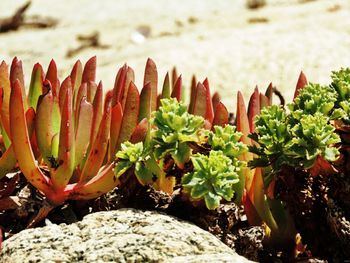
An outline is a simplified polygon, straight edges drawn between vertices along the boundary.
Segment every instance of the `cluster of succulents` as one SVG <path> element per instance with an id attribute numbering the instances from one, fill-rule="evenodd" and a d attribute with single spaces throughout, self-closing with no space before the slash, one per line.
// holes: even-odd
<path id="1" fill-rule="evenodd" d="M 158 95 L 158 75 L 156 66 L 150 58 L 146 64 L 143 86 L 139 91 L 135 84 L 134 71 L 126 65 L 119 69 L 113 89 L 103 93 L 102 83 L 96 83 L 96 58 L 92 57 L 84 66 L 80 61 L 76 62 L 69 76 L 60 83 L 56 65 L 53 60 L 45 73 L 40 63 L 34 66 L 28 91 L 26 89 L 21 61 L 15 58 L 10 67 L 3 61 L 0 65 L 0 205 L 12 194 L 20 177 L 27 181 L 50 206 L 49 210 L 37 216 L 36 220 L 42 219 L 54 207 L 64 204 L 69 200 L 81 200 L 94 199 L 116 188 L 126 187 L 124 178 L 134 178 L 140 187 L 146 186 L 170 194 L 177 190 L 188 201 L 211 210 L 217 209 L 222 203 L 233 202 L 243 207 L 250 225 L 264 225 L 266 230 L 266 243 L 278 250 L 281 244 L 287 244 L 288 255 L 293 257 L 305 250 L 301 238 L 313 249 L 309 234 L 316 229 L 307 223 L 315 218 L 311 214 L 324 218 L 322 229 L 329 230 L 335 235 L 345 232 L 330 223 L 339 219 L 334 217 L 333 208 L 350 210 L 348 170 L 350 107 L 350 69 L 342 69 L 332 74 L 332 81 L 330 85 L 309 84 L 302 73 L 298 81 L 293 102 L 286 106 L 271 104 L 275 89 L 270 85 L 263 95 L 256 87 L 246 108 L 242 94 L 238 92 L 234 125 L 229 124 L 229 113 L 217 94 L 211 96 L 208 79 L 197 83 L 193 77 L 190 91 L 189 104 L 185 104 L 181 77 L 174 70 L 171 81 L 168 73 L 165 77 L 161 91 Z M 342 247 L 349 248 L 344 241 Z"/>

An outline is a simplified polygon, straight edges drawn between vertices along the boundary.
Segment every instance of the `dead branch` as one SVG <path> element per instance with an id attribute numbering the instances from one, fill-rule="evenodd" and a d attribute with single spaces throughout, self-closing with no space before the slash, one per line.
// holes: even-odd
<path id="1" fill-rule="evenodd" d="M 18 9 L 16 11 L 11 17 L 0 19 L 0 33 L 4 33 L 10 31 L 16 30 L 23 24 L 25 16 L 25 13 L 31 4 L 31 1 L 28 1 L 28 2 Z"/>

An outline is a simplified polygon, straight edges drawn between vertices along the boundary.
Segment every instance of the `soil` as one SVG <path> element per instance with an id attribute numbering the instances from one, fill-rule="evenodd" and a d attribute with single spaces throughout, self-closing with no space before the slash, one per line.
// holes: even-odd
<path id="1" fill-rule="evenodd" d="M 48 223 L 54 223 L 58 224 L 63 223 L 69 224 L 80 220 L 86 215 L 93 212 L 113 210 L 127 207 L 145 210 L 156 210 L 182 219 L 193 223 L 216 236 L 220 240 L 240 254 L 251 260 L 262 262 L 289 262 L 294 261 L 281 251 L 273 252 L 265 248 L 263 242 L 265 235 L 265 229 L 261 226 L 250 226 L 244 213 L 243 207 L 238 206 L 232 202 L 222 203 L 218 209 L 211 211 L 205 208 L 202 203 L 193 204 L 187 199 L 180 195 L 180 189 L 176 190 L 172 195 L 157 191 L 150 187 L 141 187 L 136 181 L 134 176 L 129 174 L 128 179 L 124 181 L 124 186 L 94 200 L 90 201 L 69 201 L 64 205 L 54 208 L 45 216 L 40 220 L 33 223 L 33 220 L 42 208 L 45 203 L 44 198 L 31 186 L 26 181 L 22 175 L 16 174 L 18 183 L 11 193 L 5 193 L 13 198 L 18 198 L 17 205 L 13 206 L 9 209 L 3 210 L 0 214 L 1 227 L 5 239 L 22 230 L 28 227 L 38 227 L 43 226 Z M 322 261 L 311 261 L 315 260 L 309 252 L 298 256 L 298 261 L 309 262 L 324 262 Z M 9 181 L 7 177 L 1 181 Z"/>

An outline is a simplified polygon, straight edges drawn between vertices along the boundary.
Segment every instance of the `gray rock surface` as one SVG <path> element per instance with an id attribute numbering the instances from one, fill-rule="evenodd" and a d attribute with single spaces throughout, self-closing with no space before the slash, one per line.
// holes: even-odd
<path id="1" fill-rule="evenodd" d="M 0 263 L 51 262 L 148 262 L 237 262 L 251 262 L 237 254 L 212 235 L 194 225 L 163 214 L 147 211 L 140 211 L 132 209 L 122 209 L 117 211 L 101 212 L 87 215 L 82 221 L 69 225 L 50 225 L 45 227 L 25 230 L 5 241 L 0 256 Z"/>

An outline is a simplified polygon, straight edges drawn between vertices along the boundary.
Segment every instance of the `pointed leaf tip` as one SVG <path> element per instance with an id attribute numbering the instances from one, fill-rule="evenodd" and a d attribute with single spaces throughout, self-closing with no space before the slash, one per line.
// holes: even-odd
<path id="1" fill-rule="evenodd" d="M 301 89 L 305 87 L 308 83 L 307 79 L 304 73 L 303 72 L 302 70 L 301 72 L 298 79 L 296 86 L 295 92 L 294 94 L 294 98 L 292 99 L 295 99 L 298 95 Z"/>

